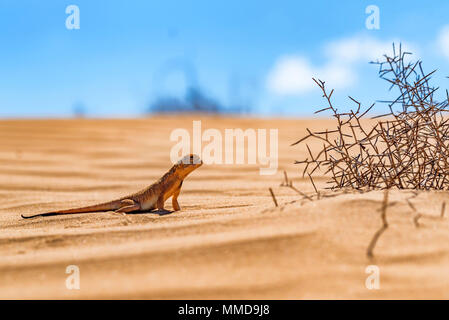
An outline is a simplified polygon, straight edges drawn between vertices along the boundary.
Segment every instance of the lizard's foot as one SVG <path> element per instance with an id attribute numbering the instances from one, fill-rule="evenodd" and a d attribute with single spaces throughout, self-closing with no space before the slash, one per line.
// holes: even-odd
<path id="1" fill-rule="evenodd" d="M 158 209 L 155 211 L 153 212 L 157 214 L 160 216 L 167 215 L 172 213 L 174 212 L 166 209 Z"/>
<path id="2" fill-rule="evenodd" d="M 114 215 L 118 215 L 122 216 L 125 220 L 124 224 L 127 225 L 132 222 L 130 218 L 128 218 L 127 214 L 125 212 L 121 212 L 113 211 L 112 214 Z"/>

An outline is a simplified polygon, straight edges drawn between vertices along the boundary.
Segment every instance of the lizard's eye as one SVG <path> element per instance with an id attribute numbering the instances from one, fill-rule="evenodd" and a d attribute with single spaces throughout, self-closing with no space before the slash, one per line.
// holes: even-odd
<path id="1" fill-rule="evenodd" d="M 183 164 L 181 165 L 186 166 L 193 165 L 202 164 L 201 160 L 198 156 L 194 154 L 190 154 L 183 157 L 182 160 L 179 161 L 179 164 Z"/>
<path id="2" fill-rule="evenodd" d="M 202 162 L 199 156 L 194 154 L 193 154 L 191 155 L 190 156 L 190 162 L 193 166 L 194 165 L 202 164 Z"/>

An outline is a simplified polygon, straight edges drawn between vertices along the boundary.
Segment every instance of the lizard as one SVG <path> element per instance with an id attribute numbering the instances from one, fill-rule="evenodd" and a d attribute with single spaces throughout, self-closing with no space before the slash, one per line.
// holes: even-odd
<path id="1" fill-rule="evenodd" d="M 131 195 L 127 196 L 111 201 L 95 205 L 65 210 L 61 210 L 43 213 L 26 215 L 22 214 L 22 218 L 26 219 L 30 218 L 59 215 L 99 212 L 112 211 L 123 214 L 135 212 L 149 211 L 155 209 L 164 210 L 164 204 L 167 199 L 172 197 L 172 205 L 174 211 L 179 211 L 180 207 L 177 200 L 184 180 L 190 173 L 202 165 L 203 163 L 197 155 L 191 154 L 185 156 L 171 167 L 172 168 L 157 181 L 148 187 Z"/>

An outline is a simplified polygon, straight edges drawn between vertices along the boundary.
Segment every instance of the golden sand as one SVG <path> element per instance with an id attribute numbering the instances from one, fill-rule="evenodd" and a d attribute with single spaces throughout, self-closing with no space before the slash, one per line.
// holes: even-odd
<path id="1" fill-rule="evenodd" d="M 389 227 L 380 238 L 374 250 L 374 259 L 367 259 L 366 250 L 373 235 L 381 226 L 380 211 L 383 192 L 350 193 L 316 201 L 302 200 L 293 190 L 279 186 L 283 179 L 283 170 L 287 171 L 295 187 L 309 194 L 314 192 L 308 177 L 302 179 L 299 166 L 293 161 L 306 157 L 307 150 L 300 146 L 290 147 L 291 143 L 304 135 L 306 128 L 325 128 L 332 123 L 327 120 L 271 120 L 206 117 L 157 117 L 148 119 L 116 120 L 0 120 L 0 298 L 118 298 L 241 299 L 388 298 L 449 298 L 449 212 L 441 219 L 440 214 L 442 203 L 449 200 L 447 192 L 426 192 L 411 200 L 421 217 L 417 228 L 413 220 L 416 214 L 405 200 L 412 195 L 407 191 L 391 191 L 387 217 Z M 182 210 L 171 214 L 144 213 L 125 216 L 112 213 L 81 214 L 22 220 L 20 214 L 83 206 L 106 201 L 134 192 L 152 183 L 170 167 L 169 152 L 174 143 L 169 140 L 170 132 L 176 128 L 192 129 L 192 120 L 201 119 L 203 130 L 210 128 L 279 128 L 279 169 L 277 175 L 261 176 L 257 165 L 204 165 L 186 179 L 179 200 Z M 377 265 L 380 271 L 380 289 L 368 290 L 365 285 L 368 265 Z M 71 264 L 80 268 L 80 290 L 68 290 L 66 269 Z M 269 190 L 271 186 L 281 207 L 275 208 Z M 325 187 L 326 178 L 317 176 L 315 180 L 319 188 Z M 311 148 L 317 150 L 321 147 L 312 143 Z"/>

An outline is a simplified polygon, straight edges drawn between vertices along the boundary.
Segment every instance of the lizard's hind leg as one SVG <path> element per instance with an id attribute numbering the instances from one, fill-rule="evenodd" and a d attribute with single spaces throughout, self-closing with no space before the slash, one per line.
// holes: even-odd
<path id="1" fill-rule="evenodd" d="M 120 213 L 127 213 L 137 211 L 139 211 L 141 208 L 140 204 L 130 199 L 126 199 L 121 202 L 123 206 L 116 210 L 115 212 Z"/>

